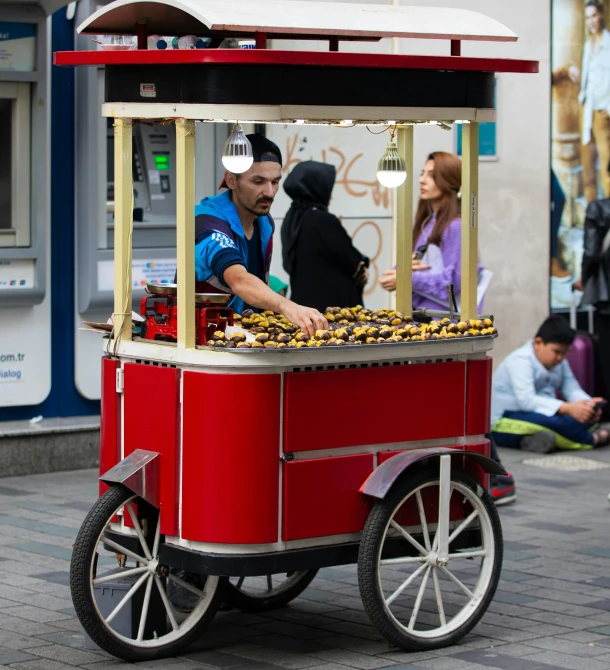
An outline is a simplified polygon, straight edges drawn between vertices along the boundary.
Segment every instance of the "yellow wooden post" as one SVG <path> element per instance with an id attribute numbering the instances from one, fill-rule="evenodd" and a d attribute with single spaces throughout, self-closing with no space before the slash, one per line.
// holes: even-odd
<path id="1" fill-rule="evenodd" d="M 461 212 L 462 225 L 461 238 L 461 316 L 462 320 L 477 318 L 478 251 L 478 161 L 479 127 L 478 121 L 462 124 L 462 189 Z"/>
<path id="2" fill-rule="evenodd" d="M 397 190 L 397 224 L 396 285 L 396 309 L 406 315 L 412 315 L 412 262 L 413 192 L 413 126 L 398 127 L 397 136 L 398 153 L 405 161 L 407 176 L 406 180 Z"/>
<path id="3" fill-rule="evenodd" d="M 178 327 L 177 342 L 179 348 L 187 349 L 195 347 L 195 268 L 194 255 L 195 233 L 195 122 L 191 120 L 176 119 L 177 179 L 176 189 L 177 201 L 177 227 L 176 231 L 177 261 L 177 277 Z"/>
<path id="4" fill-rule="evenodd" d="M 133 212 L 132 138 L 132 119 L 114 118 L 114 125 L 114 242 L 114 335 L 115 339 L 132 340 L 132 242 Z"/>

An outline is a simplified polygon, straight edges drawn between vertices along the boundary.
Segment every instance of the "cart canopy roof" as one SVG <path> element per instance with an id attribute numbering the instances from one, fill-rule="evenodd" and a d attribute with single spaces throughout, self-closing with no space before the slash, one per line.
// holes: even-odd
<path id="1" fill-rule="evenodd" d="M 310 39 L 336 37 L 342 40 L 377 40 L 388 37 L 515 42 L 518 36 L 498 21 L 476 12 L 456 8 L 412 6 L 394 6 L 378 4 L 351 4 L 323 1 L 318 11 L 313 3 L 300 0 L 158 0 L 117 0 L 96 12 L 79 26 L 78 32 L 94 34 L 135 34 L 137 23 L 145 20 L 148 33 L 180 35 L 184 34 L 209 35 L 219 37 L 252 37 L 258 32 L 266 33 L 268 38 Z"/>

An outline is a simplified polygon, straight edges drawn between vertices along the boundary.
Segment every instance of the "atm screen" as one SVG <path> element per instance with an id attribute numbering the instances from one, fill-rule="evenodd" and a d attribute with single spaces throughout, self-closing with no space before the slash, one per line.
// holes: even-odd
<path id="1" fill-rule="evenodd" d="M 155 168 L 158 170 L 169 170 L 171 166 L 170 165 L 170 156 L 169 152 L 153 152 L 154 159 L 155 163 Z"/>

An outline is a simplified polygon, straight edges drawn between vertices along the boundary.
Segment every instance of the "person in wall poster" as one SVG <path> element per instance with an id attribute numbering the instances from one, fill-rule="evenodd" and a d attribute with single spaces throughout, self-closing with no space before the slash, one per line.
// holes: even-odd
<path id="1" fill-rule="evenodd" d="M 610 197 L 610 177 L 605 169 L 610 158 L 610 33 L 605 27 L 603 4 L 596 0 L 587 0 L 585 7 L 585 20 L 588 36 L 583 52 L 582 69 L 580 76 L 581 89 L 578 100 L 582 107 L 581 153 L 584 194 L 588 203 L 597 199 L 597 157 L 602 168 L 602 179 L 603 191 L 606 197 Z M 571 77 L 577 78 L 577 72 L 572 72 Z"/>

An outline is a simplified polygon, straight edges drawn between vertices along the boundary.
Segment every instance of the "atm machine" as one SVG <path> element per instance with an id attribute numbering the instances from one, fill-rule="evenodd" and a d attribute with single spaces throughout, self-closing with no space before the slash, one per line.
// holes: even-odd
<path id="1" fill-rule="evenodd" d="M 46 399 L 51 389 L 51 312 L 50 289 L 50 132 L 50 31 L 48 18 L 52 12 L 67 3 L 60 0 L 18 1 L 7 3 L 0 1 L 0 413 L 10 413 L 15 407 L 38 405 Z"/>
<path id="2" fill-rule="evenodd" d="M 100 110 L 103 99 L 103 68 L 76 68 L 76 289 L 75 312 L 75 386 L 83 397 L 93 400 L 100 398 L 101 343 L 99 335 L 83 329 L 83 321 L 106 322 L 113 310 L 114 184 L 114 131 L 111 119 L 100 118 Z M 133 231 L 133 308 L 137 311 L 147 282 L 172 282 L 175 274 L 176 150 L 174 125 L 135 123 L 133 133 L 134 226 Z M 226 125 L 197 123 L 196 138 L 196 199 L 216 194 L 224 169 L 219 157 L 230 128 Z M 75 27 L 100 7 L 98 1 L 82 0 L 77 5 Z M 92 35 L 77 37 L 76 48 L 91 50 Z M 104 35 L 93 38 L 99 42 L 109 41 Z"/>

